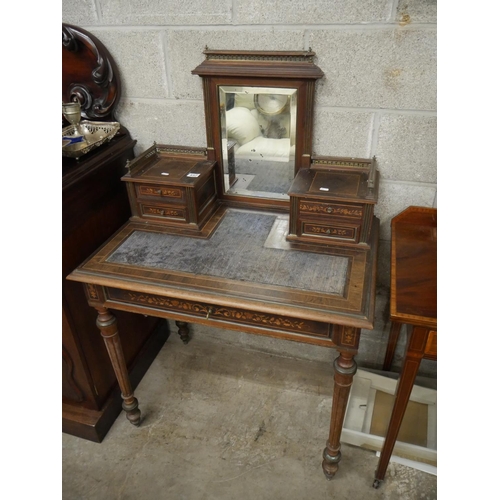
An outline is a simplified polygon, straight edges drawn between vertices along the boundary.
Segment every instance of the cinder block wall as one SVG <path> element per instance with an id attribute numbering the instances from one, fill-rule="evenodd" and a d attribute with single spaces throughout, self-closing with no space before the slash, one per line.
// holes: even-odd
<path id="1" fill-rule="evenodd" d="M 191 146 L 206 146 L 206 137 L 201 79 L 190 72 L 204 59 L 202 52 L 207 45 L 210 49 L 306 50 L 312 48 L 325 75 L 317 84 L 314 125 L 313 154 L 377 158 L 381 177 L 379 202 L 374 212 L 381 219 L 378 308 L 376 331 L 364 332 L 358 362 L 362 366 L 377 368 L 382 364 L 388 327 L 389 243 L 391 218 L 410 205 L 436 206 L 436 26 L 437 0 L 126 0 L 62 0 L 62 21 L 77 25 L 96 35 L 107 47 L 117 62 L 123 83 L 123 94 L 117 117 L 137 141 L 136 154 L 151 146 L 153 142 Z M 435 364 L 424 364 L 423 370 L 433 372 Z M 323 351 L 314 354 L 312 349 L 311 357 L 324 356 Z M 396 363 L 397 368 L 401 353 L 398 349 Z M 275 349 L 280 352 L 285 348 L 280 344 Z"/>

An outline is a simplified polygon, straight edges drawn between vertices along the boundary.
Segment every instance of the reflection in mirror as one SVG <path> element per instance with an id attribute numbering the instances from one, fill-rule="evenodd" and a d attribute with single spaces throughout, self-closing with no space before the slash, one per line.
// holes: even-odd
<path id="1" fill-rule="evenodd" d="M 287 194 L 295 175 L 295 158 L 297 99 L 297 89 L 238 86 L 219 86 L 219 95 L 222 150 L 225 189 L 227 193 L 248 196 L 281 199 L 289 199 Z"/>

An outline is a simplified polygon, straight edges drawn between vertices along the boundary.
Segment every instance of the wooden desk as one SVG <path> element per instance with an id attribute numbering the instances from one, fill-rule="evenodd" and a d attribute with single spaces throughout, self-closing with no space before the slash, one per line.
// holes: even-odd
<path id="1" fill-rule="evenodd" d="M 402 323 L 409 325 L 409 332 L 403 366 L 398 384 L 392 413 L 386 438 L 382 450 L 373 486 L 377 488 L 384 477 L 400 428 L 422 358 L 437 359 L 437 209 L 411 206 L 393 219 L 391 223 L 391 285 L 390 316 L 392 323 L 389 342 L 384 365 L 384 370 L 390 367 Z"/>
<path id="2" fill-rule="evenodd" d="M 131 424 L 139 425 L 141 414 L 125 368 L 117 322 L 112 310 L 126 311 L 176 320 L 182 340 L 188 341 L 187 323 L 192 322 L 333 348 L 340 353 L 334 363 L 334 392 L 329 436 L 323 454 L 323 471 L 330 480 L 337 470 L 340 459 L 340 437 L 350 389 L 356 369 L 354 358 L 358 348 L 361 328 L 373 330 L 378 233 L 379 221 L 374 218 L 369 251 L 346 247 L 318 246 L 290 243 L 285 240 L 288 219 L 287 215 L 253 210 L 239 210 L 221 206 L 209 222 L 210 238 L 190 237 L 183 234 L 181 229 L 130 221 L 105 245 L 69 275 L 69 279 L 84 283 L 88 301 L 98 312 L 97 322 L 107 348 L 122 392 L 123 407 Z"/>

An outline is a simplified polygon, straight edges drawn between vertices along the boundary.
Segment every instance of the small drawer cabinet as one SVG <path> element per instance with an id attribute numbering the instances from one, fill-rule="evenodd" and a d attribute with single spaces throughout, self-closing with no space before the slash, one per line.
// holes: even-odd
<path id="1" fill-rule="evenodd" d="M 297 174 L 289 192 L 290 200 L 290 216 L 288 241 L 302 241 L 311 243 L 356 246 L 367 249 L 378 190 L 378 174 L 373 160 L 324 157 L 313 159 L 311 168 L 301 169 Z"/>
<path id="2" fill-rule="evenodd" d="M 156 223 L 199 231 L 216 209 L 215 162 L 207 160 L 204 149 L 156 145 L 156 144 L 128 164 L 129 171 L 122 179 L 127 185 L 133 220 Z"/>

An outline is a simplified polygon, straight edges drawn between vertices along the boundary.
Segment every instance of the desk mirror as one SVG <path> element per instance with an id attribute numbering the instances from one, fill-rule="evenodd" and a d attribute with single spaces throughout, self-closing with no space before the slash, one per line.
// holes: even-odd
<path id="1" fill-rule="evenodd" d="M 219 86 L 221 143 L 225 193 L 229 194 L 287 199 L 287 194 L 295 175 L 295 157 L 297 102 L 297 89 L 238 86 Z"/>
<path id="2" fill-rule="evenodd" d="M 287 206 L 289 202 L 288 191 L 298 170 L 309 167 L 312 143 L 312 128 L 315 80 L 323 76 L 323 72 L 313 63 L 314 52 L 216 51 L 206 49 L 204 53 L 207 59 L 192 72 L 203 78 L 208 158 L 218 161 L 217 174 L 218 190 L 222 199 L 236 205 Z"/>

